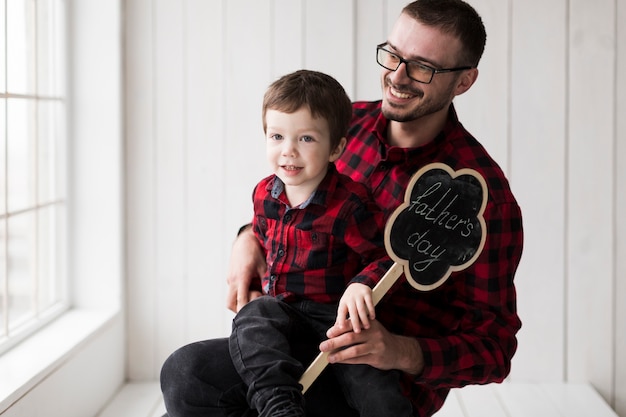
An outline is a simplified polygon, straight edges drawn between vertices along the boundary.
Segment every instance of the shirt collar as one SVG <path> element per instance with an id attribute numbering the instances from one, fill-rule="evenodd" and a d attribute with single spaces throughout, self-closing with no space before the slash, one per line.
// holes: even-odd
<path id="1" fill-rule="evenodd" d="M 285 187 L 283 181 L 278 176 L 274 176 L 274 180 L 269 185 L 271 188 L 271 196 L 286 205 L 287 209 L 293 209 L 295 208 L 304 209 L 311 204 L 326 205 L 326 197 L 330 194 L 328 191 L 335 186 L 336 180 L 336 168 L 333 162 L 329 164 L 329 165 L 327 174 L 314 192 L 301 204 L 295 207 L 290 207 L 287 198 L 283 195 Z"/>
<path id="2" fill-rule="evenodd" d="M 297 208 L 303 209 L 307 207 L 310 203 L 316 194 L 316 190 L 310 195 L 308 199 L 296 207 L 292 207 L 290 206 L 286 197 L 287 196 L 283 197 L 284 189 L 284 184 L 282 180 L 277 176 L 275 176 L 271 190 L 271 196 L 276 199 L 282 202 L 287 208 L 289 210 L 293 208 Z"/>

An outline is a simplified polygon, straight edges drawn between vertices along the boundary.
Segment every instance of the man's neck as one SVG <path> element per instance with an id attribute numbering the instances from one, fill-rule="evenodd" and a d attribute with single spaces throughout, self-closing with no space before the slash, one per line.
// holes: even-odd
<path id="1" fill-rule="evenodd" d="M 387 134 L 390 145 L 405 148 L 413 148 L 423 146 L 434 140 L 437 135 L 441 132 L 447 120 L 448 110 L 433 114 L 408 122 L 399 122 L 391 120 L 389 122 Z"/>

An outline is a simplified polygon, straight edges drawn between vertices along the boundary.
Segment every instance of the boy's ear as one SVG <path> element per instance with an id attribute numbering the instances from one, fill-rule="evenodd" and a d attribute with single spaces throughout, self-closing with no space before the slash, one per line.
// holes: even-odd
<path id="1" fill-rule="evenodd" d="M 344 150 L 347 142 L 347 139 L 344 137 L 342 137 L 339 142 L 335 149 L 331 152 L 329 159 L 329 162 L 333 162 L 337 160 Z"/>

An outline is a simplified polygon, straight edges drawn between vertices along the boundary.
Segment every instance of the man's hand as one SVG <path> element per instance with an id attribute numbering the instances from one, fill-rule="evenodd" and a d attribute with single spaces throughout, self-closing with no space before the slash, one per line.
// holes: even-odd
<path id="1" fill-rule="evenodd" d="M 265 273 L 267 268 L 265 259 L 261 247 L 250 227 L 241 232 L 233 244 L 231 254 L 227 279 L 228 286 L 227 299 L 227 307 L 231 310 L 236 313 L 246 304 L 253 299 L 262 295 L 260 291 L 251 289 L 251 285 L 254 279 L 260 279 Z"/>
<path id="2" fill-rule="evenodd" d="M 328 339 L 320 344 L 320 351 L 330 353 L 328 359 L 330 363 L 357 364 L 367 364 L 382 370 L 397 369 L 413 375 L 421 374 L 424 366 L 422 350 L 417 340 L 413 338 L 390 333 L 376 320 L 370 320 L 370 329 L 365 329 L 358 333 L 351 331 L 351 324 L 348 319 L 343 326 L 334 326 L 327 331 Z"/>

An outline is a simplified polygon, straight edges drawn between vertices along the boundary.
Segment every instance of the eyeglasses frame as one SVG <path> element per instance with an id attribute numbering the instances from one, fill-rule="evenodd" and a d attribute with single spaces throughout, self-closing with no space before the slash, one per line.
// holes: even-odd
<path id="1" fill-rule="evenodd" d="M 475 68 L 475 66 L 465 66 L 450 68 L 444 68 L 438 69 L 422 63 L 417 61 L 407 60 L 403 58 L 397 54 L 388 50 L 383 47 L 387 45 L 387 42 L 384 42 L 376 46 L 376 62 L 382 67 L 388 70 L 393 71 L 397 71 L 401 64 L 405 63 L 405 72 L 408 78 L 417 82 L 425 84 L 430 84 L 435 74 L 440 73 L 445 73 L 456 72 Z M 431 70 L 431 75 L 429 81 L 421 81 L 414 78 L 409 75 L 408 68 L 409 63 L 420 65 L 418 66 L 424 67 Z M 378 59 L 378 53 L 380 49 L 395 57 L 400 61 L 395 69 L 389 68 L 381 64 Z"/>

